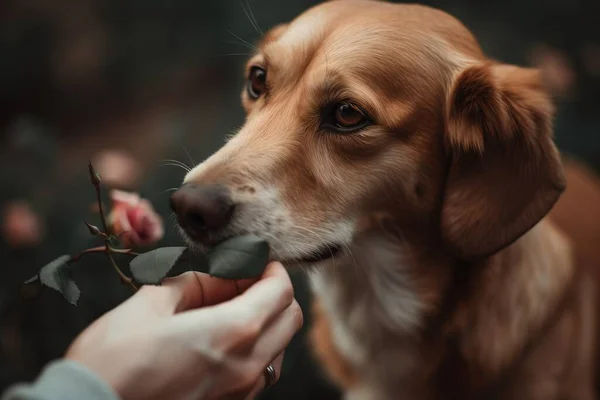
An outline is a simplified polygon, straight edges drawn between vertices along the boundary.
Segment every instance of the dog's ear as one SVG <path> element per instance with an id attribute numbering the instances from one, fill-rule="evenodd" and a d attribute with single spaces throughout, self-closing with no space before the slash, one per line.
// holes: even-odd
<path id="1" fill-rule="evenodd" d="M 441 216 L 441 232 L 446 243 L 462 258 L 471 259 L 489 255 L 510 244 L 531 228 L 548 213 L 565 188 L 565 181 L 559 154 L 552 140 L 552 104 L 542 88 L 536 70 L 507 65 L 484 63 L 469 66 L 458 73 L 450 88 L 446 107 L 447 129 L 446 143 L 449 152 L 450 164 Z"/>

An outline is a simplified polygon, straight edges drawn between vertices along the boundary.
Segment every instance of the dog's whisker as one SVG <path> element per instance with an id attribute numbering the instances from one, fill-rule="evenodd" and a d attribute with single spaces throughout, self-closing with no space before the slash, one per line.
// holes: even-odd
<path id="1" fill-rule="evenodd" d="M 246 15 L 250 23 L 257 33 L 262 36 L 264 35 L 263 33 L 258 26 L 256 19 L 253 14 L 251 9 L 249 0 L 247 0 L 247 2 L 248 10 L 246 10 L 242 1 L 240 1 L 240 5 L 242 9 Z"/>
<path id="2" fill-rule="evenodd" d="M 187 149 L 186 148 L 181 140 L 180 140 L 179 144 L 189 159 L 191 163 L 192 167 L 189 169 L 191 169 L 197 165 L 197 164 L 191 156 Z"/>
<path id="3" fill-rule="evenodd" d="M 310 240 L 314 238 L 313 237 L 316 237 L 318 241 L 319 240 L 319 236 L 315 233 L 306 228 L 298 226 L 292 226 L 291 229 L 292 231 L 296 231 L 295 233 L 297 236 L 301 236 L 299 237 L 306 240 Z M 298 229 L 302 229 L 309 232 L 309 233 L 313 235 L 314 236 L 312 237 L 306 235 L 299 232 L 297 232 Z"/>
<path id="4" fill-rule="evenodd" d="M 352 257 L 354 265 L 357 265 L 349 245 L 347 243 L 343 242 L 339 243 L 347 250 L 349 255 Z M 311 229 L 315 230 L 313 231 L 319 232 L 319 231 L 327 235 L 331 233 L 327 230 L 323 228 L 315 227 Z"/>
<path id="5" fill-rule="evenodd" d="M 274 235 L 266 232 L 262 232 L 261 235 L 263 235 L 267 238 L 265 239 L 271 240 L 280 245 L 283 245 L 282 241 Z"/>
<path id="6" fill-rule="evenodd" d="M 302 229 L 308 232 L 318 239 L 321 242 L 321 238 L 318 233 L 322 233 L 325 236 L 331 236 L 333 232 L 324 228 L 316 227 L 308 228 L 300 226 L 294 226 L 294 229 Z"/>
<path id="7" fill-rule="evenodd" d="M 173 187 L 175 188 L 171 188 L 164 190 L 165 191 L 161 192 L 161 196 L 162 195 L 168 192 L 172 192 L 178 190 L 179 188 L 177 187 Z"/>
<path id="8" fill-rule="evenodd" d="M 329 233 L 327 230 L 320 228 L 313 228 L 311 229 L 299 226 L 294 226 L 293 229 L 302 229 L 307 232 L 311 234 L 320 241 L 321 241 L 321 239 L 318 233 L 318 231 L 320 231 L 326 234 Z M 335 260 L 334 253 L 334 252 L 329 243 L 325 243 L 325 245 L 329 251 L 333 260 Z"/>
<path id="9" fill-rule="evenodd" d="M 162 162 L 166 162 L 178 164 L 187 169 L 191 170 L 191 167 L 183 162 L 178 160 L 172 159 L 163 159 Z"/>
<path id="10" fill-rule="evenodd" d="M 348 254 L 352 260 L 353 266 L 357 269 L 359 268 L 355 258 L 351 249 L 349 245 L 345 243 L 342 243 L 342 246 L 346 249 Z"/>
<path id="11" fill-rule="evenodd" d="M 189 168 L 189 166 L 183 162 L 179 160 L 173 159 L 164 159 L 161 161 L 169 162 L 178 163 Z"/>
<path id="12" fill-rule="evenodd" d="M 167 224 L 170 225 L 171 229 L 171 232 L 177 233 L 178 227 L 179 227 L 177 222 L 175 213 L 171 213 L 167 220 Z"/>
<path id="13" fill-rule="evenodd" d="M 326 235 L 330 235 L 331 232 L 323 228 L 315 227 L 311 229 L 306 228 L 298 226 L 294 226 L 293 229 L 302 229 L 307 231 L 317 237 L 320 237 L 316 232 L 320 232 Z M 352 264 L 354 268 L 358 269 L 359 268 L 350 246 L 347 243 L 343 242 L 339 244 L 341 244 L 346 250 L 349 256 L 352 260 Z M 332 264 L 336 265 L 335 264 L 335 258 L 329 244 L 326 244 L 328 248 L 332 254 Z"/>
<path id="14" fill-rule="evenodd" d="M 260 49 L 249 42 L 236 35 L 236 34 L 229 30 L 226 31 L 229 33 L 235 38 L 241 42 L 237 44 L 243 45 L 248 48 L 257 51 L 255 52 L 260 52 Z"/>
<path id="15" fill-rule="evenodd" d="M 264 32 L 260 29 L 259 25 L 254 13 L 253 12 L 250 4 L 250 0 L 247 0 L 247 5 L 250 15 L 254 21 L 254 23 L 259 32 L 260 36 L 264 36 Z"/>
<path id="16" fill-rule="evenodd" d="M 177 164 L 167 163 L 169 164 L 163 164 L 158 167 L 159 168 L 171 166 L 171 167 L 175 167 L 179 168 L 183 170 L 187 173 L 191 171 L 182 166 Z"/>
<path id="17" fill-rule="evenodd" d="M 223 42 L 236 45 L 240 45 L 248 49 L 253 50 L 254 50 L 253 47 L 237 41 L 231 40 L 227 40 Z M 250 55 L 254 55 L 256 53 L 254 53 Z"/>
<path id="18" fill-rule="evenodd" d="M 295 248 L 288 249 L 288 251 L 290 253 L 290 257 L 293 258 L 305 256 L 305 253 Z M 295 234 L 297 235 L 301 238 L 305 240 L 309 240 L 312 238 L 296 231 Z M 271 234 L 268 234 L 275 240 L 279 243 L 282 243 L 282 241 Z M 295 226 L 290 229 L 295 230 Z"/>
<path id="19" fill-rule="evenodd" d="M 188 168 L 180 163 L 168 162 L 162 162 L 159 166 L 159 167 L 166 166 L 176 166 L 180 167 L 184 169 L 186 169 Z"/>
<path id="20" fill-rule="evenodd" d="M 292 248 L 293 249 L 287 249 L 290 254 L 290 258 L 295 259 L 293 258 L 300 257 L 301 257 L 305 255 L 304 253 L 296 249 Z M 283 247 L 283 242 L 278 238 L 274 235 L 266 232 L 263 232 L 260 234 L 266 236 L 266 238 L 272 240 L 278 244 L 281 244 Z M 299 235 L 305 238 L 307 238 L 307 237 L 303 235 Z M 300 263 L 295 263 L 298 264 Z"/>
<path id="21" fill-rule="evenodd" d="M 171 225 L 171 227 L 173 230 L 177 228 L 177 224 L 176 215 L 174 212 L 168 217 L 167 222 L 167 223 Z"/>
<path id="22" fill-rule="evenodd" d="M 192 170 L 187 167 L 183 165 L 175 163 L 166 163 L 159 165 L 158 169 L 159 168 L 160 168 L 168 166 L 176 167 L 182 169 L 187 173 L 188 173 Z"/>
<path id="23" fill-rule="evenodd" d="M 187 171 L 188 171 L 192 170 L 185 164 L 180 162 L 174 162 L 164 160 L 167 161 L 160 165 L 162 166 L 177 166 Z"/>

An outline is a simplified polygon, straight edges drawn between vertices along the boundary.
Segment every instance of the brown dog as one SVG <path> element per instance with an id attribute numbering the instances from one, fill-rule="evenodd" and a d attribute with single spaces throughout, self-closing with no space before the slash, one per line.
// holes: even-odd
<path id="1" fill-rule="evenodd" d="M 453 17 L 429 7 L 360 0 L 326 2 L 268 33 L 246 67 L 247 84 L 242 95 L 248 121 L 224 147 L 189 173 L 173 201 L 179 222 L 191 244 L 210 245 L 233 235 L 253 233 L 270 240 L 272 256 L 290 266 L 308 266 L 318 303 L 313 337 L 315 350 L 332 376 L 352 399 L 593 399 L 594 285 L 575 264 L 570 241 L 545 217 L 566 187 L 563 166 L 552 140 L 551 105 L 534 71 L 488 60 L 468 30 Z M 556 220 L 569 233 L 569 205 L 566 213 L 557 213 Z"/>

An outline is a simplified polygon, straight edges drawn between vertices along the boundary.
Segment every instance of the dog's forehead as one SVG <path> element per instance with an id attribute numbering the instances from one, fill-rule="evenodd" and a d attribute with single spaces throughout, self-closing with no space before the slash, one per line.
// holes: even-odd
<path id="1" fill-rule="evenodd" d="M 355 86 L 361 82 L 389 98 L 411 97 L 419 89 L 437 90 L 431 85 L 439 85 L 452 67 L 453 46 L 444 39 L 445 32 L 456 31 L 470 37 L 467 30 L 455 20 L 443 12 L 426 7 L 405 5 L 364 0 L 337 0 L 314 7 L 298 17 L 285 27 L 279 27 L 260 48 L 272 70 L 271 78 L 275 86 L 285 86 L 297 88 L 300 81 L 318 86 L 324 82 L 334 81 Z M 451 19 L 440 27 L 439 21 L 434 24 L 429 23 L 426 17 L 438 16 L 440 20 Z"/>
<path id="2" fill-rule="evenodd" d="M 370 0 L 334 0 L 316 6 L 308 10 L 289 23 L 277 38 L 266 43 L 266 47 L 275 46 L 279 53 L 304 53 L 308 58 L 320 51 L 330 53 L 333 58 L 338 54 L 343 58 L 349 53 L 356 53 L 362 50 L 368 52 L 379 46 L 399 46 L 401 51 L 421 51 L 423 44 L 433 50 L 459 52 L 466 56 L 480 58 L 482 54 L 478 44 L 469 30 L 459 21 L 445 12 L 432 8 L 415 4 L 401 4 Z"/>

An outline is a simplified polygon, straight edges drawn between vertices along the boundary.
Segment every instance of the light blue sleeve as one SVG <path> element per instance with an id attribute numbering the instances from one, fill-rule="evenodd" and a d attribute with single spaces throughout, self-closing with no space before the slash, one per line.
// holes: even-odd
<path id="1" fill-rule="evenodd" d="M 0 400 L 119 400 L 119 398 L 110 386 L 82 365 L 76 362 L 68 360 L 59 360 L 53 362 L 46 367 L 35 381 L 29 384 L 17 384 L 9 389 L 1 396 Z"/>

